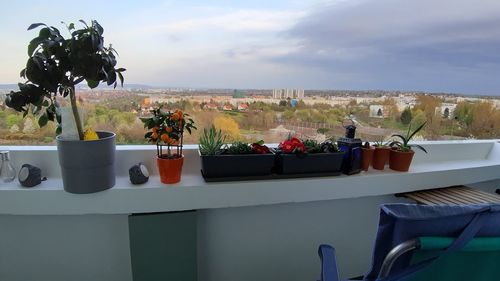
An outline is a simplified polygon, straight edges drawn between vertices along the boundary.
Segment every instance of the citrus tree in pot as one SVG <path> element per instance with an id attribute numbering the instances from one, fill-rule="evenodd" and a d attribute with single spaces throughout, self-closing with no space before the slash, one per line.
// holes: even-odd
<path id="1" fill-rule="evenodd" d="M 196 128 L 194 124 L 194 120 L 188 115 L 179 110 L 173 111 L 163 111 L 161 106 L 151 110 L 152 116 L 147 118 L 141 118 L 144 125 L 149 131 L 145 134 L 145 138 L 150 142 L 155 143 L 157 147 L 157 165 L 159 170 L 161 182 L 167 184 L 178 183 L 181 179 L 182 169 L 184 160 L 183 149 L 183 140 L 184 130 L 191 134 L 192 130 Z"/>
<path id="2" fill-rule="evenodd" d="M 397 138 L 400 140 L 394 141 L 389 145 L 395 149 L 391 149 L 390 154 L 389 166 L 391 170 L 401 171 L 405 172 L 409 170 L 414 154 L 415 153 L 412 148 L 417 148 L 427 153 L 426 149 L 419 145 L 409 143 L 416 134 L 423 129 L 426 124 L 426 122 L 423 123 L 413 131 L 411 131 L 411 123 L 408 127 L 406 135 L 395 134 L 391 136 Z"/>
<path id="3" fill-rule="evenodd" d="M 72 193 L 92 193 L 113 187 L 115 183 L 114 161 L 115 157 L 115 134 L 111 132 L 94 132 L 90 129 L 85 135 L 77 104 L 76 91 L 76 85 L 85 81 L 90 88 L 95 88 L 102 82 L 116 86 L 118 78 L 123 86 L 123 68 L 117 68 L 116 52 L 111 45 L 105 47 L 103 34 L 104 30 L 100 24 L 94 20 L 89 25 L 81 19 L 82 29 L 76 29 L 73 23 L 65 25 L 70 35 L 66 39 L 57 28 L 41 23 L 36 23 L 29 26 L 28 30 L 40 28 L 38 35 L 29 42 L 28 49 L 28 60 L 24 69 L 20 73 L 21 77 L 27 80 L 23 83 L 19 83 L 19 91 L 12 91 L 6 96 L 5 105 L 20 112 L 24 112 L 24 116 L 31 112 L 38 117 L 38 124 L 42 127 L 50 121 L 56 121 L 58 125 L 56 130 L 59 161 L 61 166 L 64 189 Z M 73 123 L 76 128 L 77 138 L 61 137 L 62 122 Z M 69 98 L 72 113 L 61 119 L 61 109 L 57 100 L 59 97 Z"/>

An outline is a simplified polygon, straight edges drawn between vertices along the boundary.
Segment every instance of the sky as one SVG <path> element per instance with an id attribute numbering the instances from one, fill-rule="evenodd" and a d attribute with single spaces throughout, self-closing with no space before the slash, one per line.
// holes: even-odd
<path id="1" fill-rule="evenodd" d="M 112 43 L 119 54 L 119 66 L 127 68 L 125 75 L 126 82 L 171 87 L 222 88 L 286 88 L 419 91 L 500 95 L 500 1 L 496 0 L 315 0 L 191 1 L 127 1 L 68 1 L 54 0 L 40 1 L 3 1 L 0 16 L 0 84 L 20 82 L 19 73 L 27 61 L 27 44 L 38 33 L 25 30 L 33 22 L 43 22 L 64 29 L 60 21 L 71 22 L 95 19 L 105 28 L 105 43 Z"/>

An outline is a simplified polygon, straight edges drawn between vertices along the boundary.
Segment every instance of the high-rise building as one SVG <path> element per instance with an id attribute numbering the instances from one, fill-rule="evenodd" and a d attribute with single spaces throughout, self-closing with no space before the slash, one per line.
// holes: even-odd
<path id="1" fill-rule="evenodd" d="M 304 89 L 296 88 L 298 89 L 273 89 L 273 98 L 282 100 L 290 98 L 291 99 L 303 99 L 304 97 Z"/>

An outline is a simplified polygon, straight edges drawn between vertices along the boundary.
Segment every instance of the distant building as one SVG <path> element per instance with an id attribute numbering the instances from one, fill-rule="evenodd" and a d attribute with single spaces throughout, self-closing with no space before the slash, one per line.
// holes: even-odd
<path id="1" fill-rule="evenodd" d="M 369 117 L 374 118 L 386 118 L 387 116 L 387 114 L 383 105 L 370 105 L 369 108 Z"/>
<path id="2" fill-rule="evenodd" d="M 232 105 L 228 104 L 225 104 L 222 109 L 224 111 L 232 111 L 233 109 Z"/>
<path id="3" fill-rule="evenodd" d="M 233 94 L 233 98 L 238 99 L 246 98 L 246 96 L 245 92 L 238 90 L 234 90 Z"/>
<path id="4" fill-rule="evenodd" d="M 242 104 L 239 104 L 237 108 L 239 112 L 240 111 L 247 111 L 249 107 L 248 104 L 244 103 L 240 103 Z"/>
<path id="5" fill-rule="evenodd" d="M 296 88 L 298 89 L 273 89 L 273 98 L 282 100 L 285 99 L 303 99 L 304 97 L 304 89 Z"/>
<path id="6" fill-rule="evenodd" d="M 209 103 L 205 105 L 204 108 L 210 110 L 217 110 L 218 108 L 216 104 L 212 103 Z"/>
<path id="7" fill-rule="evenodd" d="M 454 117 L 454 112 L 456 108 L 457 104 L 449 103 L 442 103 L 441 106 L 436 108 L 436 114 L 438 114 L 438 113 L 445 119 L 453 119 Z"/>

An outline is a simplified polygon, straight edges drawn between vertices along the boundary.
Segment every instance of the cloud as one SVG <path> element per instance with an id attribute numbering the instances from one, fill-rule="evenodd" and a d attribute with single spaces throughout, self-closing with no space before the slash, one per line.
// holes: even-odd
<path id="1" fill-rule="evenodd" d="M 297 19 L 305 14 L 299 11 L 283 11 L 261 10 L 235 10 L 213 15 L 206 15 L 198 17 L 185 18 L 151 26 L 145 28 L 151 32 L 158 33 L 173 34 L 177 35 L 196 32 L 207 32 L 214 31 L 244 33 L 252 33 L 259 32 L 270 33 L 285 30 L 295 23 Z M 144 26 L 140 28 L 144 31 Z"/>
<path id="2" fill-rule="evenodd" d="M 409 1 L 389 0 L 343 2 L 332 5 L 325 5 L 299 20 L 294 26 L 281 34 L 282 38 L 296 44 L 296 50 L 288 53 L 267 57 L 273 62 L 321 69 L 332 74 L 348 73 L 358 80 L 350 82 L 352 88 L 361 85 L 370 88 L 410 87 L 440 90 L 461 90 L 455 85 L 463 85 L 465 80 L 475 87 L 467 86 L 467 91 L 493 92 L 500 93 L 500 82 L 491 82 L 492 76 L 498 76 L 500 72 L 500 11 L 500 1 L 486 0 L 480 2 L 461 0 L 413 0 Z M 429 76 L 430 72 L 441 77 L 437 80 Z M 491 75 L 492 70 L 497 75 Z M 349 87 L 348 80 L 345 86 Z"/>

